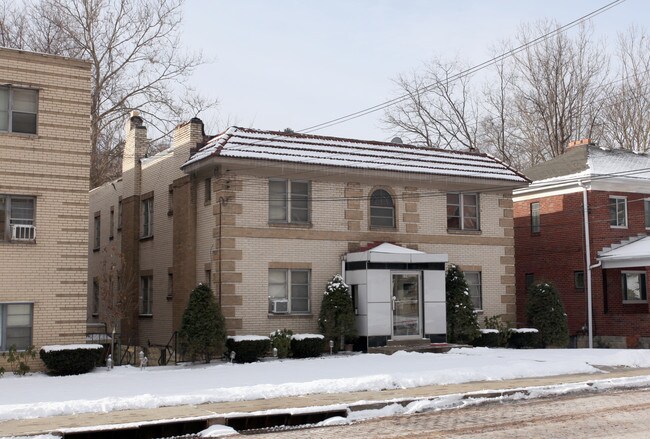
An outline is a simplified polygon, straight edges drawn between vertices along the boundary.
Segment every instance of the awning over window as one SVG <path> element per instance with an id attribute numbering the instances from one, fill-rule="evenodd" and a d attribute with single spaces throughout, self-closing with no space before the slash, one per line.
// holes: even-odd
<path id="1" fill-rule="evenodd" d="M 605 248 L 599 252 L 597 259 L 602 262 L 602 268 L 622 268 L 650 266 L 650 236 L 640 236 L 631 238 L 618 244 Z"/>

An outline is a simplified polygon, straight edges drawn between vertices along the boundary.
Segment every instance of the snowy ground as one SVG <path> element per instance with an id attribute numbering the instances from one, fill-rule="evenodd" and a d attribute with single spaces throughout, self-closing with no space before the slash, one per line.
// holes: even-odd
<path id="1" fill-rule="evenodd" d="M 142 370 L 130 366 L 117 367 L 110 371 L 100 368 L 89 374 L 66 377 L 52 377 L 38 373 L 23 377 L 15 377 L 9 373 L 0 379 L 0 420 L 33 418 L 46 416 L 201 403 L 303 395 L 315 393 L 331 393 L 413 387 L 436 384 L 446 384 L 580 373 L 600 373 L 594 365 L 609 366 L 650 367 L 650 350 L 515 350 L 475 348 L 471 349 L 455 349 L 445 354 L 428 354 L 399 352 L 391 356 L 376 354 L 323 357 L 315 359 L 295 360 L 280 360 L 240 365 L 218 363 L 207 365 L 152 367 Z"/>

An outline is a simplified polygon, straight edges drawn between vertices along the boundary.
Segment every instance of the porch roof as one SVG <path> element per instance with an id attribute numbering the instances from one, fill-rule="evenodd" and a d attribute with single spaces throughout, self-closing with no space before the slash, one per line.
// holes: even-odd
<path id="1" fill-rule="evenodd" d="M 650 236 L 640 236 L 631 238 L 617 245 L 608 248 L 604 248 L 599 254 L 597 258 L 602 264 L 602 268 L 624 268 L 650 266 Z"/>
<path id="2" fill-rule="evenodd" d="M 389 263 L 393 262 L 404 263 L 431 263 L 440 262 L 444 263 L 448 261 L 448 254 L 428 254 L 421 251 L 414 250 L 388 243 L 383 243 L 373 248 L 362 252 L 349 253 L 344 257 L 347 262 L 365 261 L 374 262 L 385 262 Z"/>

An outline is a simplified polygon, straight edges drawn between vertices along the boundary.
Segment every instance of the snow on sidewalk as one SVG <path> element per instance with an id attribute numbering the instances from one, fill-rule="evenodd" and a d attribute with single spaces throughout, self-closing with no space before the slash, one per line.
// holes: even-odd
<path id="1" fill-rule="evenodd" d="M 130 366 L 116 367 L 110 372 L 100 368 L 89 374 L 65 377 L 52 377 L 39 373 L 24 377 L 15 377 L 7 373 L 0 381 L 0 420 L 21 419 L 60 415 L 168 406 L 295 396 L 319 393 L 339 393 L 462 383 L 474 381 L 489 381 L 568 374 L 601 372 L 592 365 L 607 366 L 650 367 L 650 350 L 599 350 L 595 349 L 517 350 L 474 348 L 470 349 L 455 349 L 446 354 L 416 353 L 399 352 L 390 356 L 378 354 L 343 356 L 325 356 L 316 359 L 271 361 L 240 365 L 217 363 L 205 365 L 153 367 L 142 370 Z"/>

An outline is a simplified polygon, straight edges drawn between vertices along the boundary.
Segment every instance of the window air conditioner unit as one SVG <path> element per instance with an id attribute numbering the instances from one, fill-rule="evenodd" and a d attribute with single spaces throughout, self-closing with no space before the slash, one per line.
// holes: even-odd
<path id="1" fill-rule="evenodd" d="M 11 232 L 12 236 L 11 237 L 12 241 L 34 241 L 36 237 L 36 231 L 35 226 L 31 225 L 11 225 Z"/>
<path id="2" fill-rule="evenodd" d="M 286 299 L 273 299 L 271 303 L 272 303 L 272 312 L 275 313 L 288 313 L 288 300 Z"/>

